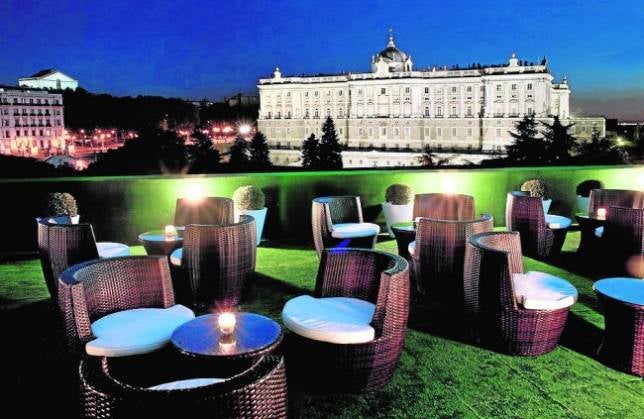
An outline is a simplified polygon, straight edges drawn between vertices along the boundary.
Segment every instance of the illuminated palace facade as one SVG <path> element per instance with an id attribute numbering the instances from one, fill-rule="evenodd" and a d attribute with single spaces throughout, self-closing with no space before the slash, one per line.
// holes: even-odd
<path id="1" fill-rule="evenodd" d="M 411 57 L 396 47 L 394 39 L 390 34 L 386 48 L 371 58 L 371 72 L 316 76 L 283 76 L 277 67 L 270 78 L 260 79 L 258 85 L 260 101 L 258 128 L 267 136 L 274 164 L 297 164 L 301 143 L 312 133 L 320 138 L 322 125 L 327 116 L 333 117 L 340 140 L 348 149 L 342 153 L 345 167 L 406 166 L 419 164 L 420 151 L 428 144 L 435 152 L 461 150 L 472 155 L 494 152 L 502 153 L 512 139 L 509 133 L 520 118 L 533 113 L 539 121 L 550 123 L 556 114 L 565 123 L 575 123 L 571 133 L 580 139 L 590 138 L 594 126 L 605 135 L 605 119 L 601 117 L 575 117 L 570 113 L 569 102 L 571 91 L 567 81 L 555 82 L 545 59 L 538 63 L 524 62 L 513 53 L 505 65 L 489 66 L 475 66 L 465 69 L 432 68 L 414 71 Z"/>

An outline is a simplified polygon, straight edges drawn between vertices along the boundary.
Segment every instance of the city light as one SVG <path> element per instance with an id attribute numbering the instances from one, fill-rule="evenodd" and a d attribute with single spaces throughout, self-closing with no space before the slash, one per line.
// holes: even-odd
<path id="1" fill-rule="evenodd" d="M 240 126 L 238 130 L 239 134 L 244 135 L 246 135 L 250 133 L 251 132 L 251 128 L 248 124 L 244 124 Z"/>

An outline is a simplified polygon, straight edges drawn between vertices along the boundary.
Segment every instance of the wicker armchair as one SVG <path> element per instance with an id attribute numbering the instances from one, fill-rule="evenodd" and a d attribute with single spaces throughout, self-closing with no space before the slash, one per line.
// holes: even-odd
<path id="1" fill-rule="evenodd" d="M 291 332 L 286 337 L 288 369 L 302 379 L 302 385 L 323 385 L 325 391 L 344 392 L 360 392 L 380 388 L 389 382 L 394 372 L 403 347 L 409 310 L 409 279 L 408 264 L 402 257 L 378 251 L 362 249 L 323 250 L 314 294 L 316 298 L 329 297 L 349 297 L 358 298 L 376 304 L 371 324 L 375 331 L 375 338 L 369 342 L 354 344 L 338 344 L 309 339 Z"/>
<path id="2" fill-rule="evenodd" d="M 543 258 L 547 258 L 559 254 L 563 245 L 568 230 L 567 226 L 559 226 L 555 228 L 550 227 L 543 210 L 542 199 L 539 197 L 531 197 L 527 193 L 516 191 L 507 193 L 506 209 L 505 214 L 506 227 L 508 231 L 516 231 L 520 233 L 521 243 L 524 254 L 532 257 Z"/>
<path id="3" fill-rule="evenodd" d="M 475 235 L 470 238 L 467 249 L 465 278 L 466 282 L 466 310 L 475 316 L 476 331 L 482 342 L 506 353 L 527 356 L 534 356 L 549 352 L 557 346 L 567 318 L 569 307 L 550 310 L 526 309 L 517 303 L 513 275 L 523 273 L 523 265 L 519 232 L 489 232 Z"/>
<path id="4" fill-rule="evenodd" d="M 616 206 L 610 206 L 607 212 L 607 217 L 602 238 L 602 248 L 604 256 L 602 260 L 612 264 L 612 268 L 616 274 L 625 274 L 629 276 L 640 278 L 644 278 L 644 209 L 638 208 L 628 208 Z"/>
<path id="5" fill-rule="evenodd" d="M 217 371 L 205 363 L 198 368 L 187 365 L 185 360 L 178 359 L 158 365 L 131 363 L 121 366 L 121 360 L 106 358 L 83 359 L 79 367 L 81 415 L 87 418 L 179 417 L 258 418 L 287 418 L 287 386 L 284 361 L 280 356 L 265 356 L 249 368 L 223 381 L 213 380 L 205 381 L 202 377 L 210 375 L 217 377 Z M 172 384 L 197 378 L 203 380 L 198 387 L 172 388 Z M 159 383 L 171 383 L 160 389 Z"/>
<path id="6" fill-rule="evenodd" d="M 592 218 L 597 215 L 597 209 L 602 208 L 608 211 L 611 206 L 630 208 L 644 208 L 644 192 L 631 190 L 603 189 L 595 189 L 590 192 L 588 213 L 591 218 L 577 216 L 576 218 L 579 224 L 581 235 L 579 247 L 578 251 L 592 257 L 601 247 L 602 240 L 595 235 L 595 229 L 603 224 Z"/>
<path id="7" fill-rule="evenodd" d="M 175 217 L 174 224 L 177 226 L 185 226 L 191 224 L 199 224 L 222 225 L 232 224 L 234 221 L 234 204 L 232 199 L 221 197 L 206 197 L 201 199 L 179 198 L 176 202 Z"/>
<path id="8" fill-rule="evenodd" d="M 335 224 L 358 223 L 364 223 L 361 205 L 360 197 L 356 196 L 334 196 L 330 197 L 321 197 L 315 198 L 312 202 L 312 228 L 314 243 L 319 257 L 323 250 L 329 248 L 333 248 L 338 246 L 360 248 L 374 248 L 378 233 L 362 237 L 347 239 L 333 237 L 333 227 Z"/>
<path id="9" fill-rule="evenodd" d="M 493 231 L 493 220 L 491 216 L 483 214 L 478 220 L 466 221 L 451 221 L 422 218 L 418 221 L 414 251 L 410 256 L 412 277 L 419 292 L 428 296 L 433 300 L 464 306 L 464 284 L 463 280 L 465 249 L 470 236 L 479 233 Z"/>
<path id="10" fill-rule="evenodd" d="M 84 354 L 84 345 L 94 338 L 91 329 L 91 322 L 111 313 L 128 309 L 149 307 L 166 308 L 174 306 L 174 296 L 167 258 L 160 256 L 132 256 L 90 261 L 74 265 L 63 272 L 58 281 L 58 305 L 63 318 L 67 345 L 70 354 L 77 356 Z"/>
<path id="11" fill-rule="evenodd" d="M 172 265 L 176 290 L 185 290 L 185 284 L 189 286 L 188 297 L 189 301 L 182 301 L 184 293 L 180 293 L 180 302 L 190 304 L 194 307 L 201 309 L 215 305 L 218 309 L 235 307 L 239 303 L 244 286 L 254 274 L 256 262 L 256 233 L 255 220 L 252 216 L 242 215 L 239 223 L 226 225 L 187 225 L 184 237 L 183 248 L 176 250 L 171 254 L 181 253 L 180 260 L 180 266 Z"/>
<path id="12" fill-rule="evenodd" d="M 429 193 L 425 194 L 416 194 L 414 200 L 414 205 L 413 214 L 414 220 L 418 217 L 430 218 L 440 220 L 453 220 L 457 221 L 468 220 L 472 220 L 475 218 L 474 207 L 474 198 L 468 195 L 440 193 Z"/>

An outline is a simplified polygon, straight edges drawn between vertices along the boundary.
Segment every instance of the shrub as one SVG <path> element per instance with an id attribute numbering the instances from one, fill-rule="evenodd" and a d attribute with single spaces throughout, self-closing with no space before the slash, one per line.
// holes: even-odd
<path id="1" fill-rule="evenodd" d="M 265 204 L 265 196 L 261 189 L 253 185 L 246 185 L 248 186 L 243 186 L 236 189 L 233 194 L 233 198 L 236 208 L 243 210 L 258 210 L 264 208 Z"/>
<path id="2" fill-rule="evenodd" d="M 412 188 L 407 185 L 401 184 L 392 184 L 386 189 L 385 198 L 386 202 L 388 202 L 394 205 L 405 205 L 411 203 L 414 195 Z"/>
<path id="3" fill-rule="evenodd" d="M 521 191 L 529 193 L 531 197 L 538 197 L 545 198 L 547 193 L 546 185 L 544 181 L 539 179 L 531 179 L 524 182 L 521 186 Z"/>
<path id="4" fill-rule="evenodd" d="M 54 193 L 51 193 L 47 196 L 44 215 L 51 216 L 62 216 L 66 215 L 72 217 L 78 215 L 77 204 L 75 198 L 71 194 L 58 192 Z"/>
<path id="5" fill-rule="evenodd" d="M 576 190 L 576 194 L 583 197 L 589 197 L 590 193 L 592 189 L 602 189 L 603 185 L 601 181 L 597 180 L 585 180 L 577 185 Z"/>

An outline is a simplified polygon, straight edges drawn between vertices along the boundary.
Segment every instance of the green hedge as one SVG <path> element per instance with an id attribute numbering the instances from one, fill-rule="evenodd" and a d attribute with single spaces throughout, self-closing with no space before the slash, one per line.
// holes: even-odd
<path id="1" fill-rule="evenodd" d="M 384 223 L 380 208 L 387 187 L 394 183 L 404 183 L 412 186 L 416 193 L 445 191 L 450 183 L 456 192 L 474 195 L 477 212 L 492 213 L 498 226 L 503 224 L 506 192 L 518 189 L 522 182 L 532 177 L 545 180 L 553 203 L 550 212 L 570 216 L 575 212 L 575 186 L 583 180 L 592 179 L 602 180 L 606 188 L 644 189 L 644 166 L 585 166 L 578 167 L 418 170 L 364 170 L 356 171 L 261 173 L 231 175 L 147 176 L 0 180 L 0 186 L 6 201 L 0 205 L 0 213 L 5 226 L 5 238 L 0 246 L 0 252 L 36 250 L 34 217 L 39 216 L 40 201 L 50 192 L 70 192 L 76 197 L 82 221 L 92 222 L 98 241 L 117 241 L 135 245 L 139 233 L 173 223 L 175 200 L 184 195 L 189 188 L 199 187 L 206 196 L 230 196 L 238 186 L 253 184 L 262 188 L 266 195 L 266 204 L 269 209 L 264 237 L 271 238 L 297 237 L 310 239 L 310 202 L 316 196 L 343 194 L 361 195 L 366 220 Z"/>

